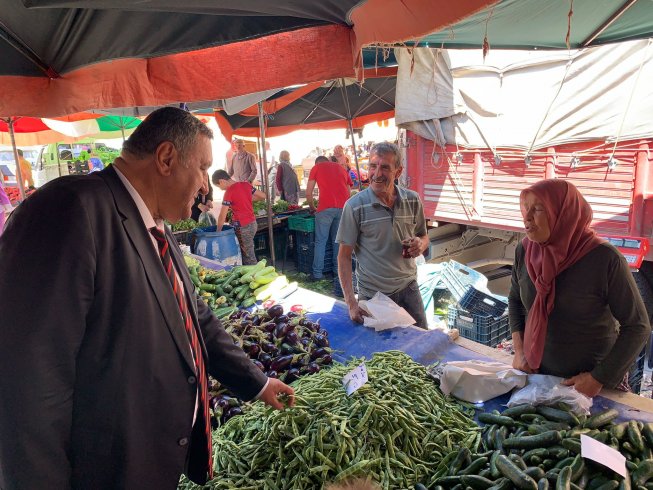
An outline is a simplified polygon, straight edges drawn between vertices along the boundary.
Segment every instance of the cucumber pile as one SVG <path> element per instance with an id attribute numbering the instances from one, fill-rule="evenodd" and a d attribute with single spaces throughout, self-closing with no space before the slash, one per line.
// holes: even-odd
<path id="1" fill-rule="evenodd" d="M 502 412 L 480 413 L 477 419 L 485 425 L 482 435 L 483 446 L 486 451 L 472 455 L 467 448 L 462 448 L 451 457 L 448 474 L 432 480 L 429 488 L 459 490 L 510 490 L 514 488 L 521 490 L 608 490 L 653 490 L 653 424 L 634 421 L 615 423 L 619 413 L 612 408 L 590 417 L 577 416 L 561 404 L 555 407 L 522 405 L 509 408 Z M 603 466 L 582 458 L 580 438 L 582 434 L 593 438 L 621 452 L 626 458 L 629 477 L 625 479 Z"/>
<path id="2" fill-rule="evenodd" d="M 264 258 L 255 265 L 235 267 L 230 270 L 224 270 L 216 271 L 203 268 L 198 265 L 187 263 L 191 278 L 204 300 L 218 318 L 226 318 L 239 308 L 247 308 L 252 306 L 258 301 L 264 301 L 272 297 L 279 298 L 284 298 L 297 289 L 297 283 L 289 283 L 286 276 L 278 274 L 272 266 L 267 266 Z"/>

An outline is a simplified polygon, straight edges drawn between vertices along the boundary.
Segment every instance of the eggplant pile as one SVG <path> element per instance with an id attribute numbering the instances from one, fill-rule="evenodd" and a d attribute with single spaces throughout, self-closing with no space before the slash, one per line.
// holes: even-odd
<path id="1" fill-rule="evenodd" d="M 285 313 L 282 305 L 274 305 L 266 310 L 262 309 L 251 312 L 244 310 L 235 311 L 226 319 L 222 320 L 225 329 L 232 337 L 235 344 L 239 345 L 257 367 L 269 377 L 278 378 L 288 384 L 305 375 L 318 373 L 323 367 L 331 365 L 333 360 L 327 332 L 318 322 L 314 322 L 305 317 L 303 312 L 289 311 Z M 214 416 L 214 427 L 221 425 L 232 417 L 243 413 L 243 402 L 215 380 L 210 379 L 210 401 Z"/>

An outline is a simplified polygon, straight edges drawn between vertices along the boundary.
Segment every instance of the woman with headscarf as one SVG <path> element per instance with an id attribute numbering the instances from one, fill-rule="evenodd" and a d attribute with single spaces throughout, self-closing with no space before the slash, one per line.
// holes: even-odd
<path id="1" fill-rule="evenodd" d="M 529 372 L 565 377 L 563 383 L 590 397 L 597 395 L 603 387 L 614 388 L 619 385 L 647 341 L 651 330 L 646 310 L 626 260 L 616 248 L 598 237 L 590 227 L 592 216 L 591 208 L 575 186 L 566 181 L 552 179 L 541 181 L 523 190 L 520 196 L 520 205 L 527 236 L 517 247 L 509 297 L 509 317 L 515 353 L 513 367 Z"/>

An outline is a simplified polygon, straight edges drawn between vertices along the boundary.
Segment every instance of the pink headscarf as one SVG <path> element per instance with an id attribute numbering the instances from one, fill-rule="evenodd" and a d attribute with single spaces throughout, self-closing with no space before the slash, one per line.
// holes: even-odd
<path id="1" fill-rule="evenodd" d="M 555 279 L 557 275 L 572 265 L 597 246 L 603 242 L 590 227 L 592 219 L 592 211 L 590 206 L 575 186 L 565 180 L 547 179 L 539 182 L 523 190 L 520 196 L 520 203 L 525 193 L 531 192 L 544 203 L 551 235 L 543 245 L 524 237 L 525 259 L 528 273 L 536 288 L 536 296 L 527 318 L 524 341 L 524 353 L 529 365 L 532 369 L 538 369 L 541 363 L 547 331 L 549 313 L 553 310 L 555 295 Z"/>

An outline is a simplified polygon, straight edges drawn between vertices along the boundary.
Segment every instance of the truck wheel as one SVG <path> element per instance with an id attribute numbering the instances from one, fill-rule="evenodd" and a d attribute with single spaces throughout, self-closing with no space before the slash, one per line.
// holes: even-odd
<path id="1" fill-rule="evenodd" d="M 648 270 L 646 272 L 642 269 L 637 272 L 633 272 L 633 276 L 647 311 L 649 322 L 653 324 L 653 291 L 646 274 Z M 646 350 L 648 354 L 648 367 L 653 369 L 653 359 L 651 355 L 651 347 L 652 337 L 649 337 Z M 642 266 L 647 265 L 645 262 Z"/>

